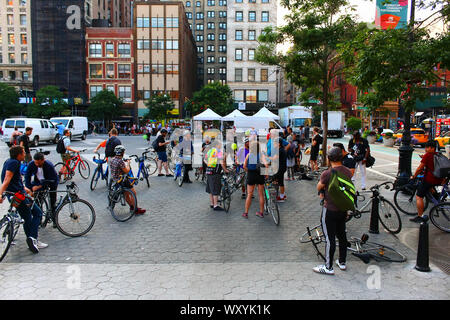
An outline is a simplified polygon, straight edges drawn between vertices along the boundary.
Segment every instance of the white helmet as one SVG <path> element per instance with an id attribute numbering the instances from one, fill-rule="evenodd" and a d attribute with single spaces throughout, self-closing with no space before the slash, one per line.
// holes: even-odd
<path id="1" fill-rule="evenodd" d="M 125 147 L 122 145 L 118 145 L 114 148 L 114 152 L 116 155 L 120 155 L 124 154 L 125 150 Z"/>

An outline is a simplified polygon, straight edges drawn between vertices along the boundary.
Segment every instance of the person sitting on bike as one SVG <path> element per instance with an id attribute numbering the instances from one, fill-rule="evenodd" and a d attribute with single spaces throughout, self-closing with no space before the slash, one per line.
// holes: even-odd
<path id="1" fill-rule="evenodd" d="M 137 195 L 135 190 L 128 179 L 123 179 L 122 176 L 128 174 L 131 169 L 130 166 L 130 160 L 123 161 L 123 157 L 125 152 L 125 148 L 123 145 L 119 145 L 114 148 L 115 155 L 110 162 L 110 170 L 112 179 L 115 183 L 119 183 L 122 187 L 130 189 L 136 196 L 137 200 Z M 135 214 L 142 214 L 146 212 L 146 210 L 138 207 L 133 209 L 133 200 L 129 196 L 125 195 L 126 200 L 130 207 L 131 211 L 135 210 Z"/>
<path id="2" fill-rule="evenodd" d="M 320 197 L 324 199 L 324 203 L 323 207 L 321 220 L 323 232 L 326 239 L 325 255 L 326 259 L 326 263 L 313 268 L 314 272 L 332 275 L 334 275 L 333 264 L 333 259 L 336 247 L 336 236 L 339 241 L 339 259 L 335 262 L 341 270 L 345 270 L 346 268 L 347 241 L 345 228 L 347 213 L 340 211 L 331 199 L 330 195 L 328 193 L 328 188 L 332 175 L 332 170 L 338 171 L 348 177 L 349 181 L 351 179 L 352 175 L 349 169 L 342 165 L 342 150 L 338 147 L 332 147 L 328 153 L 328 159 L 331 164 L 331 167 L 322 173 L 317 188 Z"/>
<path id="3" fill-rule="evenodd" d="M 287 153 L 290 149 L 286 150 L 286 148 L 282 147 L 283 139 L 279 137 L 278 141 L 276 140 L 273 141 L 273 150 L 269 149 L 267 150 L 267 154 L 268 158 L 272 163 L 278 161 L 278 170 L 274 176 L 274 180 L 278 185 L 280 189 L 280 193 L 277 197 L 277 202 L 284 202 L 287 198 L 285 192 L 284 179 L 284 175 L 287 170 Z M 272 156 L 272 151 L 274 153 Z"/>
<path id="4" fill-rule="evenodd" d="M 237 166 L 238 164 L 238 170 L 244 170 L 243 166 L 246 158 L 249 153 L 249 139 L 247 136 L 244 140 L 244 147 L 241 147 L 237 152 L 235 158 L 235 162 Z M 241 198 L 244 199 L 246 198 L 246 185 L 242 183 L 242 194 Z"/>
<path id="5" fill-rule="evenodd" d="M 34 161 L 30 161 L 25 175 L 25 185 L 28 189 L 32 190 L 33 194 L 37 191 L 43 187 L 42 182 L 44 180 L 49 180 L 54 181 L 48 184 L 50 192 L 49 194 L 50 198 L 50 205 L 52 212 L 52 218 L 54 217 L 54 213 L 57 196 L 56 190 L 59 182 L 58 175 L 54 167 L 53 163 L 48 160 L 46 160 L 43 153 L 37 153 L 33 156 Z M 56 228 L 56 224 L 53 218 L 53 228 Z"/>
<path id="6" fill-rule="evenodd" d="M 6 191 L 13 193 L 31 194 L 31 190 L 24 186 L 20 172 L 20 164 L 25 158 L 25 152 L 23 146 L 14 146 L 9 150 L 10 158 L 4 162 L 1 176 L 2 184 L 0 188 L 0 203 L 3 203 L 3 199 L 2 195 Z M 48 244 L 38 241 L 38 231 L 42 216 L 42 210 L 36 205 L 30 208 L 31 201 L 26 198 L 21 202 L 17 208 L 18 213 L 24 221 L 23 228 L 27 238 L 26 241 L 29 248 L 33 253 L 39 253 L 39 249 L 48 248 Z M 11 195 L 7 197 L 11 202 Z"/>
<path id="7" fill-rule="evenodd" d="M 428 141 L 425 145 L 425 150 L 426 152 L 423 156 L 419 166 L 411 177 L 412 180 L 416 179 L 418 175 L 424 172 L 424 178 L 418 186 L 416 195 L 416 199 L 418 215 L 410 220 L 410 221 L 418 223 L 422 222 L 423 220 L 422 216 L 424 211 L 424 197 L 432 190 L 434 186 L 441 185 L 445 180 L 438 178 L 433 175 L 434 167 L 434 155 L 436 155 L 436 146 L 435 141 Z"/>

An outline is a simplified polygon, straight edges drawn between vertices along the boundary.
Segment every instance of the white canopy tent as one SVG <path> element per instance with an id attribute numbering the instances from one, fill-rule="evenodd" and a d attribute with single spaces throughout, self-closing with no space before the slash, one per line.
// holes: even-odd
<path id="1" fill-rule="evenodd" d="M 235 121 L 236 118 L 247 118 L 249 117 L 238 110 L 237 109 L 235 110 L 226 116 L 225 115 L 222 119 L 222 121 Z"/>
<path id="2" fill-rule="evenodd" d="M 270 111 L 265 107 L 263 107 L 254 115 L 253 116 L 253 117 L 258 118 L 268 118 L 272 120 L 278 120 L 281 118 L 277 115 L 276 115 Z"/>
<path id="3" fill-rule="evenodd" d="M 201 121 L 222 120 L 222 117 L 213 111 L 209 109 L 206 109 L 205 111 L 193 117 L 193 120 L 196 121 Z"/>

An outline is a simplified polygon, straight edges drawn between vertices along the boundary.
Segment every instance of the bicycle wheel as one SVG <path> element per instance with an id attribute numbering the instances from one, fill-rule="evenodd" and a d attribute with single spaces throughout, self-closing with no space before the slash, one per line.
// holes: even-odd
<path id="1" fill-rule="evenodd" d="M 408 215 L 412 215 L 413 216 L 417 215 L 416 192 L 417 188 L 413 186 L 408 185 L 404 185 L 395 191 L 394 198 L 394 202 L 397 208 L 402 212 Z M 424 211 L 426 210 L 429 204 L 429 201 L 427 197 L 425 197 L 424 202 Z"/>
<path id="2" fill-rule="evenodd" d="M 38 197 L 37 201 L 36 202 L 37 204 L 40 208 L 43 214 L 41 220 L 41 222 L 40 226 L 43 228 L 45 228 L 51 218 L 51 213 L 50 208 L 47 201 L 44 197 Z"/>
<path id="3" fill-rule="evenodd" d="M 55 213 L 55 222 L 58 229 L 61 233 L 67 236 L 72 237 L 77 237 L 82 236 L 89 232 L 92 228 L 94 224 L 96 219 L 95 211 L 90 203 L 82 199 L 77 199 L 72 201 L 72 203 L 68 202 L 64 203 Z"/>
<path id="4" fill-rule="evenodd" d="M 110 198 L 110 203 L 109 208 L 114 219 L 120 222 L 124 222 L 130 219 L 135 213 L 137 206 L 137 200 L 135 195 L 131 189 L 123 188 L 124 189 L 119 188 L 119 189 L 113 192 Z M 130 210 L 130 206 L 126 200 L 128 198 L 133 205 L 134 210 Z"/>
<path id="5" fill-rule="evenodd" d="M 0 222 L 0 262 L 3 260 L 7 253 L 10 247 L 13 237 L 12 238 L 13 232 L 13 225 L 11 221 L 10 221 L 5 217 L 4 216 Z"/>
<path id="6" fill-rule="evenodd" d="M 442 202 L 432 207 L 429 214 L 431 222 L 439 229 L 446 232 L 450 232 L 450 202 Z"/>
<path id="7" fill-rule="evenodd" d="M 402 254 L 398 252 L 394 249 L 384 245 L 373 242 L 360 243 L 363 252 L 368 254 L 377 261 L 381 260 L 391 262 L 405 262 L 407 258 Z"/>
<path id="8" fill-rule="evenodd" d="M 393 234 L 397 234 L 401 231 L 402 225 L 400 217 L 396 209 L 393 204 L 386 199 L 382 198 L 379 203 L 379 220 L 386 230 Z"/>
<path id="9" fill-rule="evenodd" d="M 61 184 L 63 184 L 69 180 L 72 179 L 72 175 L 71 170 L 67 165 L 62 162 L 58 162 L 54 167 L 54 168 L 58 175 L 60 185 Z"/>
<path id="10" fill-rule="evenodd" d="M 280 222 L 279 210 L 278 205 L 276 201 L 276 193 L 271 193 L 270 197 L 269 204 L 271 207 L 271 213 L 274 223 L 278 226 Z"/>
<path id="11" fill-rule="evenodd" d="M 151 158 L 147 158 L 145 161 L 145 166 L 147 170 L 148 174 L 149 175 L 153 175 L 157 170 L 157 161 L 155 159 Z"/>
<path id="12" fill-rule="evenodd" d="M 97 167 L 94 171 L 91 181 L 90 186 L 90 188 L 92 191 L 95 190 L 96 187 L 101 174 L 99 168 Z"/>
<path id="13" fill-rule="evenodd" d="M 184 181 L 183 182 L 184 178 L 184 170 L 183 165 L 180 170 L 181 170 L 180 175 L 178 180 L 178 184 L 180 188 L 182 186 Z"/>
<path id="14" fill-rule="evenodd" d="M 195 179 L 197 182 L 200 177 L 200 172 L 198 168 L 196 168 L 194 174 Z"/>
<path id="15" fill-rule="evenodd" d="M 87 179 L 89 178 L 90 172 L 90 167 L 88 162 L 83 160 L 81 160 L 78 165 L 79 172 L 82 178 Z"/>
<path id="16" fill-rule="evenodd" d="M 309 227 L 307 227 L 307 233 L 309 238 L 310 236 L 310 242 L 312 243 L 318 257 L 324 261 L 326 261 L 324 254 L 325 250 L 325 239 L 322 231 L 320 226 L 313 228 L 317 230 L 313 230 L 315 231 L 309 229 Z M 315 228 L 320 228 L 320 231 L 319 231 Z"/>
<path id="17" fill-rule="evenodd" d="M 300 243 L 307 243 L 314 239 L 318 241 L 319 240 L 324 240 L 324 236 L 322 230 L 321 225 L 319 225 L 312 228 L 310 228 L 310 233 L 309 235 L 308 231 L 304 232 L 300 237 Z"/>
<path id="18" fill-rule="evenodd" d="M 223 186 L 221 192 L 221 197 L 224 210 L 228 213 L 230 208 L 231 198 L 231 194 L 230 194 L 227 186 Z"/>
<path id="19" fill-rule="evenodd" d="M 168 158 L 168 168 L 172 175 L 174 174 L 176 166 L 176 162 L 171 160 L 172 159 Z"/>

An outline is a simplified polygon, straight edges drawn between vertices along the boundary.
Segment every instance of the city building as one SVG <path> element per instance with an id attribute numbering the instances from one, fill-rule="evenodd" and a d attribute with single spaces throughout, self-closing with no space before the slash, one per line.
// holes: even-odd
<path id="1" fill-rule="evenodd" d="M 227 20 L 227 0 L 183 0 L 188 21 L 195 41 L 197 53 L 197 66 L 198 86 L 201 87 L 202 85 L 216 81 L 225 84 L 227 79 L 227 46 L 228 36 L 227 31 L 228 27 Z"/>
<path id="2" fill-rule="evenodd" d="M 25 96 L 27 92 L 32 90 L 32 56 L 30 10 L 30 0 L 4 0 L 0 2 L 0 81 L 12 86 L 21 91 L 21 95 Z"/>
<path id="3" fill-rule="evenodd" d="M 247 107 L 258 110 L 261 106 L 268 106 L 276 109 L 277 99 L 277 67 L 271 66 L 263 65 L 255 61 L 255 53 L 258 46 L 257 38 L 267 26 L 277 26 L 277 2 L 273 0 L 229 0 L 228 6 L 227 19 L 228 30 L 227 31 L 227 83 L 232 91 L 235 102 L 245 102 Z"/>
<path id="4" fill-rule="evenodd" d="M 139 1 L 134 3 L 134 16 L 136 76 L 137 104 L 139 117 L 143 116 L 149 111 L 144 102 L 153 95 L 162 94 L 170 95 L 175 105 L 172 115 L 176 117 L 183 117 L 183 105 L 186 98 L 191 98 L 196 86 L 196 55 L 195 44 L 182 2 L 166 1 Z"/>
<path id="5" fill-rule="evenodd" d="M 128 110 L 129 114 L 136 122 L 137 118 L 137 113 L 135 109 L 135 86 L 134 33 L 132 28 L 86 28 L 86 72 L 87 76 L 86 81 L 87 97 L 89 101 L 100 91 L 106 89 L 114 92 L 117 97 L 121 98 L 124 102 L 124 107 Z"/>
<path id="6" fill-rule="evenodd" d="M 290 105 L 300 104 L 300 99 L 301 89 L 294 85 L 289 80 L 286 76 L 286 72 L 281 68 L 278 75 L 277 84 L 277 103 L 286 103 Z"/>

